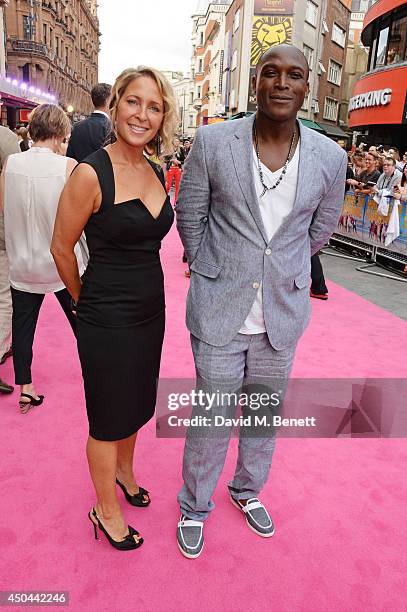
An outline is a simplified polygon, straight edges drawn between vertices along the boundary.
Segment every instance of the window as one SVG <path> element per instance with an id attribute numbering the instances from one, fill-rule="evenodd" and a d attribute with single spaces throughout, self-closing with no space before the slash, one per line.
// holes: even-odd
<path id="1" fill-rule="evenodd" d="M 302 110 L 306 110 L 306 112 L 309 108 L 309 92 L 305 97 L 303 103 L 301 107 Z"/>
<path id="2" fill-rule="evenodd" d="M 399 63 L 405 59 L 405 54 L 407 51 L 406 47 L 407 29 L 407 16 L 406 16 L 393 22 L 388 44 L 387 59 L 387 64 Z"/>
<path id="3" fill-rule="evenodd" d="M 385 65 L 386 58 L 387 52 L 387 46 L 389 31 L 389 26 L 380 31 L 377 50 L 377 54 L 376 67 Z"/>
<path id="4" fill-rule="evenodd" d="M 189 117 L 189 126 L 190 128 L 194 127 L 194 126 L 193 122 L 194 118 L 192 114 L 190 114 Z"/>
<path id="5" fill-rule="evenodd" d="M 338 101 L 331 98 L 326 97 L 325 100 L 323 118 L 332 121 L 336 121 L 337 119 L 338 105 Z"/>
<path id="6" fill-rule="evenodd" d="M 190 92 L 190 104 L 193 104 L 194 96 L 193 92 Z"/>
<path id="7" fill-rule="evenodd" d="M 236 48 L 233 53 L 231 66 L 231 70 L 232 70 L 236 69 L 237 65 L 237 58 L 238 52 Z"/>
<path id="8" fill-rule="evenodd" d="M 31 28 L 31 21 L 30 16 L 24 14 L 23 19 L 23 32 L 24 40 L 31 40 L 31 33 L 32 35 Z"/>
<path id="9" fill-rule="evenodd" d="M 345 47 L 346 33 L 346 31 L 337 24 L 335 22 L 333 25 L 332 34 L 332 38 L 333 42 L 334 42 L 343 48 Z"/>
<path id="10" fill-rule="evenodd" d="M 47 38 L 47 24 L 43 24 L 43 38 L 44 42 L 47 46 L 48 43 Z"/>
<path id="11" fill-rule="evenodd" d="M 340 86 L 341 82 L 342 70 L 342 66 L 338 63 L 330 59 L 329 62 L 328 75 L 327 80 L 332 83 L 336 85 Z"/>
<path id="12" fill-rule="evenodd" d="M 238 9 L 235 14 L 233 22 L 233 33 L 235 33 L 239 27 L 240 23 L 240 9 Z"/>
<path id="13" fill-rule="evenodd" d="M 23 82 L 28 83 L 30 80 L 30 65 L 31 64 L 27 63 L 23 66 L 22 71 L 22 78 Z"/>
<path id="14" fill-rule="evenodd" d="M 313 60 L 313 54 L 314 50 L 310 47 L 304 44 L 303 47 L 303 52 L 307 60 L 310 70 L 312 70 Z"/>
<path id="15" fill-rule="evenodd" d="M 315 27 L 317 23 L 318 7 L 312 0 L 307 0 L 306 13 L 306 15 L 305 20 L 310 24 Z"/>
<path id="16" fill-rule="evenodd" d="M 202 73 L 203 69 L 203 60 L 201 59 L 199 59 L 198 66 L 198 73 Z"/>
<path id="17" fill-rule="evenodd" d="M 200 99 L 201 97 L 201 86 L 198 86 L 197 89 L 197 98 Z"/>
<path id="18" fill-rule="evenodd" d="M 203 46 L 204 42 L 204 35 L 203 31 L 201 31 L 199 37 L 199 46 Z"/>
<path id="19" fill-rule="evenodd" d="M 377 45 L 378 39 L 376 38 L 378 37 L 374 38 L 370 51 L 369 70 L 369 71 L 373 69 L 375 64 L 375 59 L 376 55 Z"/>

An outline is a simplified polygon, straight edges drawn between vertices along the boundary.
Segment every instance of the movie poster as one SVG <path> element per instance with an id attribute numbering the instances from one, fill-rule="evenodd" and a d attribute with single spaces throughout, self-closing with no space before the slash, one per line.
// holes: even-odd
<path id="1" fill-rule="evenodd" d="M 271 47 L 283 43 L 292 44 L 293 17 L 269 16 L 261 17 L 253 16 L 251 51 L 251 57 L 250 66 L 256 66 L 261 55 Z"/>
<path id="2" fill-rule="evenodd" d="M 387 246 L 385 244 L 386 235 L 392 209 L 395 204 L 394 199 L 390 205 L 388 214 L 384 216 L 378 212 L 378 205 L 374 200 L 366 196 L 361 195 L 356 198 L 353 193 L 349 192 L 345 196 L 341 214 L 335 233 L 343 236 L 347 236 L 361 241 L 367 244 L 376 246 L 384 249 L 402 254 L 407 256 L 407 202 L 398 203 L 399 215 L 399 236 Z"/>
<path id="3" fill-rule="evenodd" d="M 360 196 L 356 199 L 353 193 L 346 194 L 342 209 L 342 212 L 338 222 L 336 233 L 358 239 L 362 239 L 365 208 L 365 196 Z"/>

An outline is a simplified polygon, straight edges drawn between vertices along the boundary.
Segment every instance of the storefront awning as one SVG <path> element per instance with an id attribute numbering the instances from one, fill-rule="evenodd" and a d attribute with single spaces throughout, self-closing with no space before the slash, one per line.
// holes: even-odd
<path id="1" fill-rule="evenodd" d="M 345 132 L 339 127 L 334 125 L 333 125 L 325 123 L 319 122 L 319 125 L 324 133 L 329 136 L 348 139 L 349 135 Z"/>
<path id="2" fill-rule="evenodd" d="M 35 108 L 37 105 L 36 103 L 26 99 L 17 97 L 4 92 L 0 91 L 0 95 L 1 101 L 10 107 L 21 108 L 27 108 L 31 110 Z"/>
<path id="3" fill-rule="evenodd" d="M 315 122 L 311 120 L 300 118 L 299 119 L 303 125 L 311 129 L 321 132 L 323 131 L 321 127 Z"/>

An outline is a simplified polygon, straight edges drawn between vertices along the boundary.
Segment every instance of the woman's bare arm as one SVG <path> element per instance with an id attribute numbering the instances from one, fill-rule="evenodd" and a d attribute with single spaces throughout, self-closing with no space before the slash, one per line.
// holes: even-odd
<path id="1" fill-rule="evenodd" d="M 51 252 L 60 276 L 72 298 L 77 302 L 81 288 L 81 282 L 76 257 L 74 251 L 75 246 L 78 241 L 89 218 L 97 209 L 100 204 L 101 194 L 97 176 L 92 167 L 86 164 L 81 164 L 68 180 L 61 194 L 58 207 L 51 246 Z"/>

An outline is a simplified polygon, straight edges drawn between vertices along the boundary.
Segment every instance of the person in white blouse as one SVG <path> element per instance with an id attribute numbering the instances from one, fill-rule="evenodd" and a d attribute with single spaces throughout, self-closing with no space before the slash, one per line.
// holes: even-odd
<path id="1" fill-rule="evenodd" d="M 31 376 L 32 348 L 37 320 L 45 294 L 50 293 L 55 294 L 75 333 L 75 317 L 71 307 L 71 299 L 59 276 L 50 252 L 51 241 L 60 193 L 77 162 L 60 154 L 63 141 L 69 135 L 71 127 L 69 119 L 61 108 L 52 104 L 44 104 L 37 107 L 30 116 L 29 132 L 34 144 L 29 150 L 9 157 L 3 169 L 0 182 L 0 205 L 4 210 L 6 252 L 9 260 L 11 289 L 13 306 L 12 327 L 15 383 L 21 386 L 20 409 L 24 414 L 33 406 L 43 403 L 44 395 L 38 395 Z M 80 273 L 84 273 L 84 266 L 78 245 L 76 251 Z"/>

